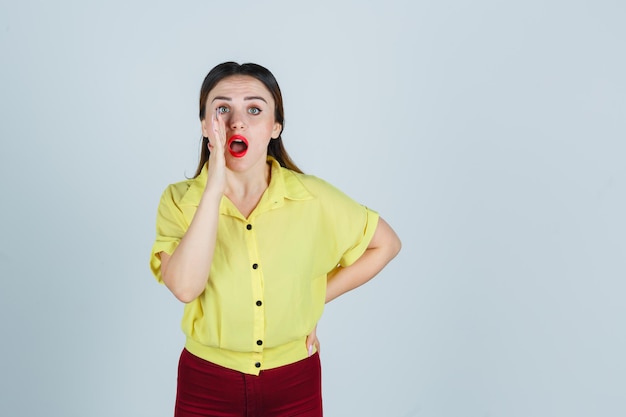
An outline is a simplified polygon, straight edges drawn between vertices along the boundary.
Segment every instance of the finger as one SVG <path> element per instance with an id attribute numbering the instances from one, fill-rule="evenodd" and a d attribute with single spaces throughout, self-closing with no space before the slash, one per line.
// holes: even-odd
<path id="1" fill-rule="evenodd" d="M 225 120 L 223 120 L 223 116 L 217 108 L 215 112 L 212 116 L 212 128 L 214 135 L 213 145 L 221 148 L 225 146 L 226 140 Z"/>
<path id="2" fill-rule="evenodd" d="M 316 339 L 315 332 L 313 332 L 307 336 L 306 343 L 307 350 L 308 352 L 308 356 L 311 356 L 313 353 L 313 347 L 315 344 Z"/>
<path id="3" fill-rule="evenodd" d="M 219 118 L 219 109 L 216 109 L 214 113 L 212 115 L 212 128 L 213 132 L 217 135 L 219 132 L 218 124 Z"/>
<path id="4" fill-rule="evenodd" d="M 215 141 L 216 143 L 218 129 L 217 128 L 217 122 L 216 113 L 213 113 L 211 117 L 211 127 L 212 135 L 209 136 L 209 141 L 211 144 L 211 146 L 215 146 Z"/>
<path id="5" fill-rule="evenodd" d="M 207 141 L 206 145 L 209 150 L 210 152 L 211 150 L 212 152 L 214 139 L 213 140 L 215 128 L 214 117 L 215 116 L 211 115 L 210 124 L 210 130 L 206 132 L 206 136 L 205 137 Z"/>
<path id="6" fill-rule="evenodd" d="M 220 137 L 220 132 L 218 115 L 218 111 L 216 108 L 216 112 L 212 113 L 211 118 L 211 133 L 208 138 L 208 141 L 207 145 L 210 152 L 214 154 L 213 150 L 221 150 L 223 147 L 223 142 Z"/>
<path id="7" fill-rule="evenodd" d="M 218 135 L 218 139 L 223 147 L 226 143 L 226 137 L 225 122 L 222 116 L 223 115 L 218 112 L 216 113 L 217 117 Z"/>

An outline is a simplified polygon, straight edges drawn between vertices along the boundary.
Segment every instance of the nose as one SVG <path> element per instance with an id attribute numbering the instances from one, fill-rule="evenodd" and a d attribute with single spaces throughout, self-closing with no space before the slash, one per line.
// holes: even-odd
<path id="1" fill-rule="evenodd" d="M 245 123 L 243 115 L 240 111 L 236 110 L 232 111 L 231 109 L 230 116 L 228 123 L 231 129 L 236 130 L 242 129 L 245 127 Z"/>

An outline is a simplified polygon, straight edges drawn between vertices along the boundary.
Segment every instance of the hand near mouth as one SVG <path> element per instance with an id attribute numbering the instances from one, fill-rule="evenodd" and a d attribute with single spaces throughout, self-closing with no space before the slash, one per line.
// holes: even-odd
<path id="1" fill-rule="evenodd" d="M 220 199 L 224 192 L 226 185 L 226 174 L 225 151 L 226 138 L 225 125 L 224 121 L 220 117 L 218 110 L 211 116 L 212 135 L 209 135 L 209 141 L 207 145 L 210 152 L 208 164 L 208 173 L 206 189 L 219 194 Z"/>

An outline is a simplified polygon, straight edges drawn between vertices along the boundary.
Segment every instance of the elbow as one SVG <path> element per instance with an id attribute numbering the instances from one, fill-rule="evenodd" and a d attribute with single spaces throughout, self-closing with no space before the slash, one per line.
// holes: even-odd
<path id="1" fill-rule="evenodd" d="M 402 244 L 400 240 L 396 234 L 394 233 L 392 238 L 388 241 L 386 246 L 387 250 L 388 262 L 395 258 L 398 254 L 402 248 Z"/>
<path id="2" fill-rule="evenodd" d="M 378 247 L 387 259 L 387 263 L 394 258 L 401 251 L 402 244 L 398 236 L 388 223 L 381 218 L 380 217 L 378 225 L 371 242 L 371 247 Z"/>
<path id="3" fill-rule="evenodd" d="M 400 239 L 397 234 L 390 226 L 385 223 L 387 227 L 387 233 L 385 233 L 385 244 L 387 251 L 390 260 L 396 257 L 402 248 L 402 244 Z"/>
<path id="4" fill-rule="evenodd" d="M 204 288 L 197 288 L 194 286 L 181 284 L 175 280 L 169 279 L 171 277 L 163 276 L 163 281 L 165 285 L 176 298 L 183 303 L 188 303 L 196 299 L 204 290 Z"/>
<path id="5" fill-rule="evenodd" d="M 187 304 L 188 303 L 196 299 L 201 293 L 194 292 L 190 291 L 184 291 L 180 290 L 176 291 L 170 289 L 170 290 L 177 299 L 183 303 Z"/>
<path id="6" fill-rule="evenodd" d="M 400 250 L 401 252 L 402 245 L 401 241 L 397 235 L 396 234 L 395 238 L 392 243 L 391 246 L 392 259 L 399 254 Z"/>

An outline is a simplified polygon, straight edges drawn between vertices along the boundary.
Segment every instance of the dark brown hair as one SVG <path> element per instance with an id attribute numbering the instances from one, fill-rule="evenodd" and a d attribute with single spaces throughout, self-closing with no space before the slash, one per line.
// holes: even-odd
<path id="1" fill-rule="evenodd" d="M 272 73 L 264 67 L 253 63 L 249 63 L 239 64 L 235 62 L 226 62 L 216 66 L 208 73 L 203 82 L 201 88 L 199 102 L 199 116 L 201 121 L 205 119 L 206 103 L 210 91 L 222 80 L 228 77 L 238 75 L 249 76 L 261 81 L 271 94 L 275 103 L 275 121 L 281 125 L 281 131 L 278 138 L 270 140 L 267 151 L 269 155 L 275 158 L 279 163 L 282 166 L 297 172 L 302 172 L 291 159 L 284 147 L 281 136 L 284 126 L 284 113 L 282 95 L 278 84 Z M 207 145 L 208 141 L 208 137 L 203 137 L 199 164 L 195 173 L 194 178 L 200 174 L 209 157 L 210 152 Z"/>

